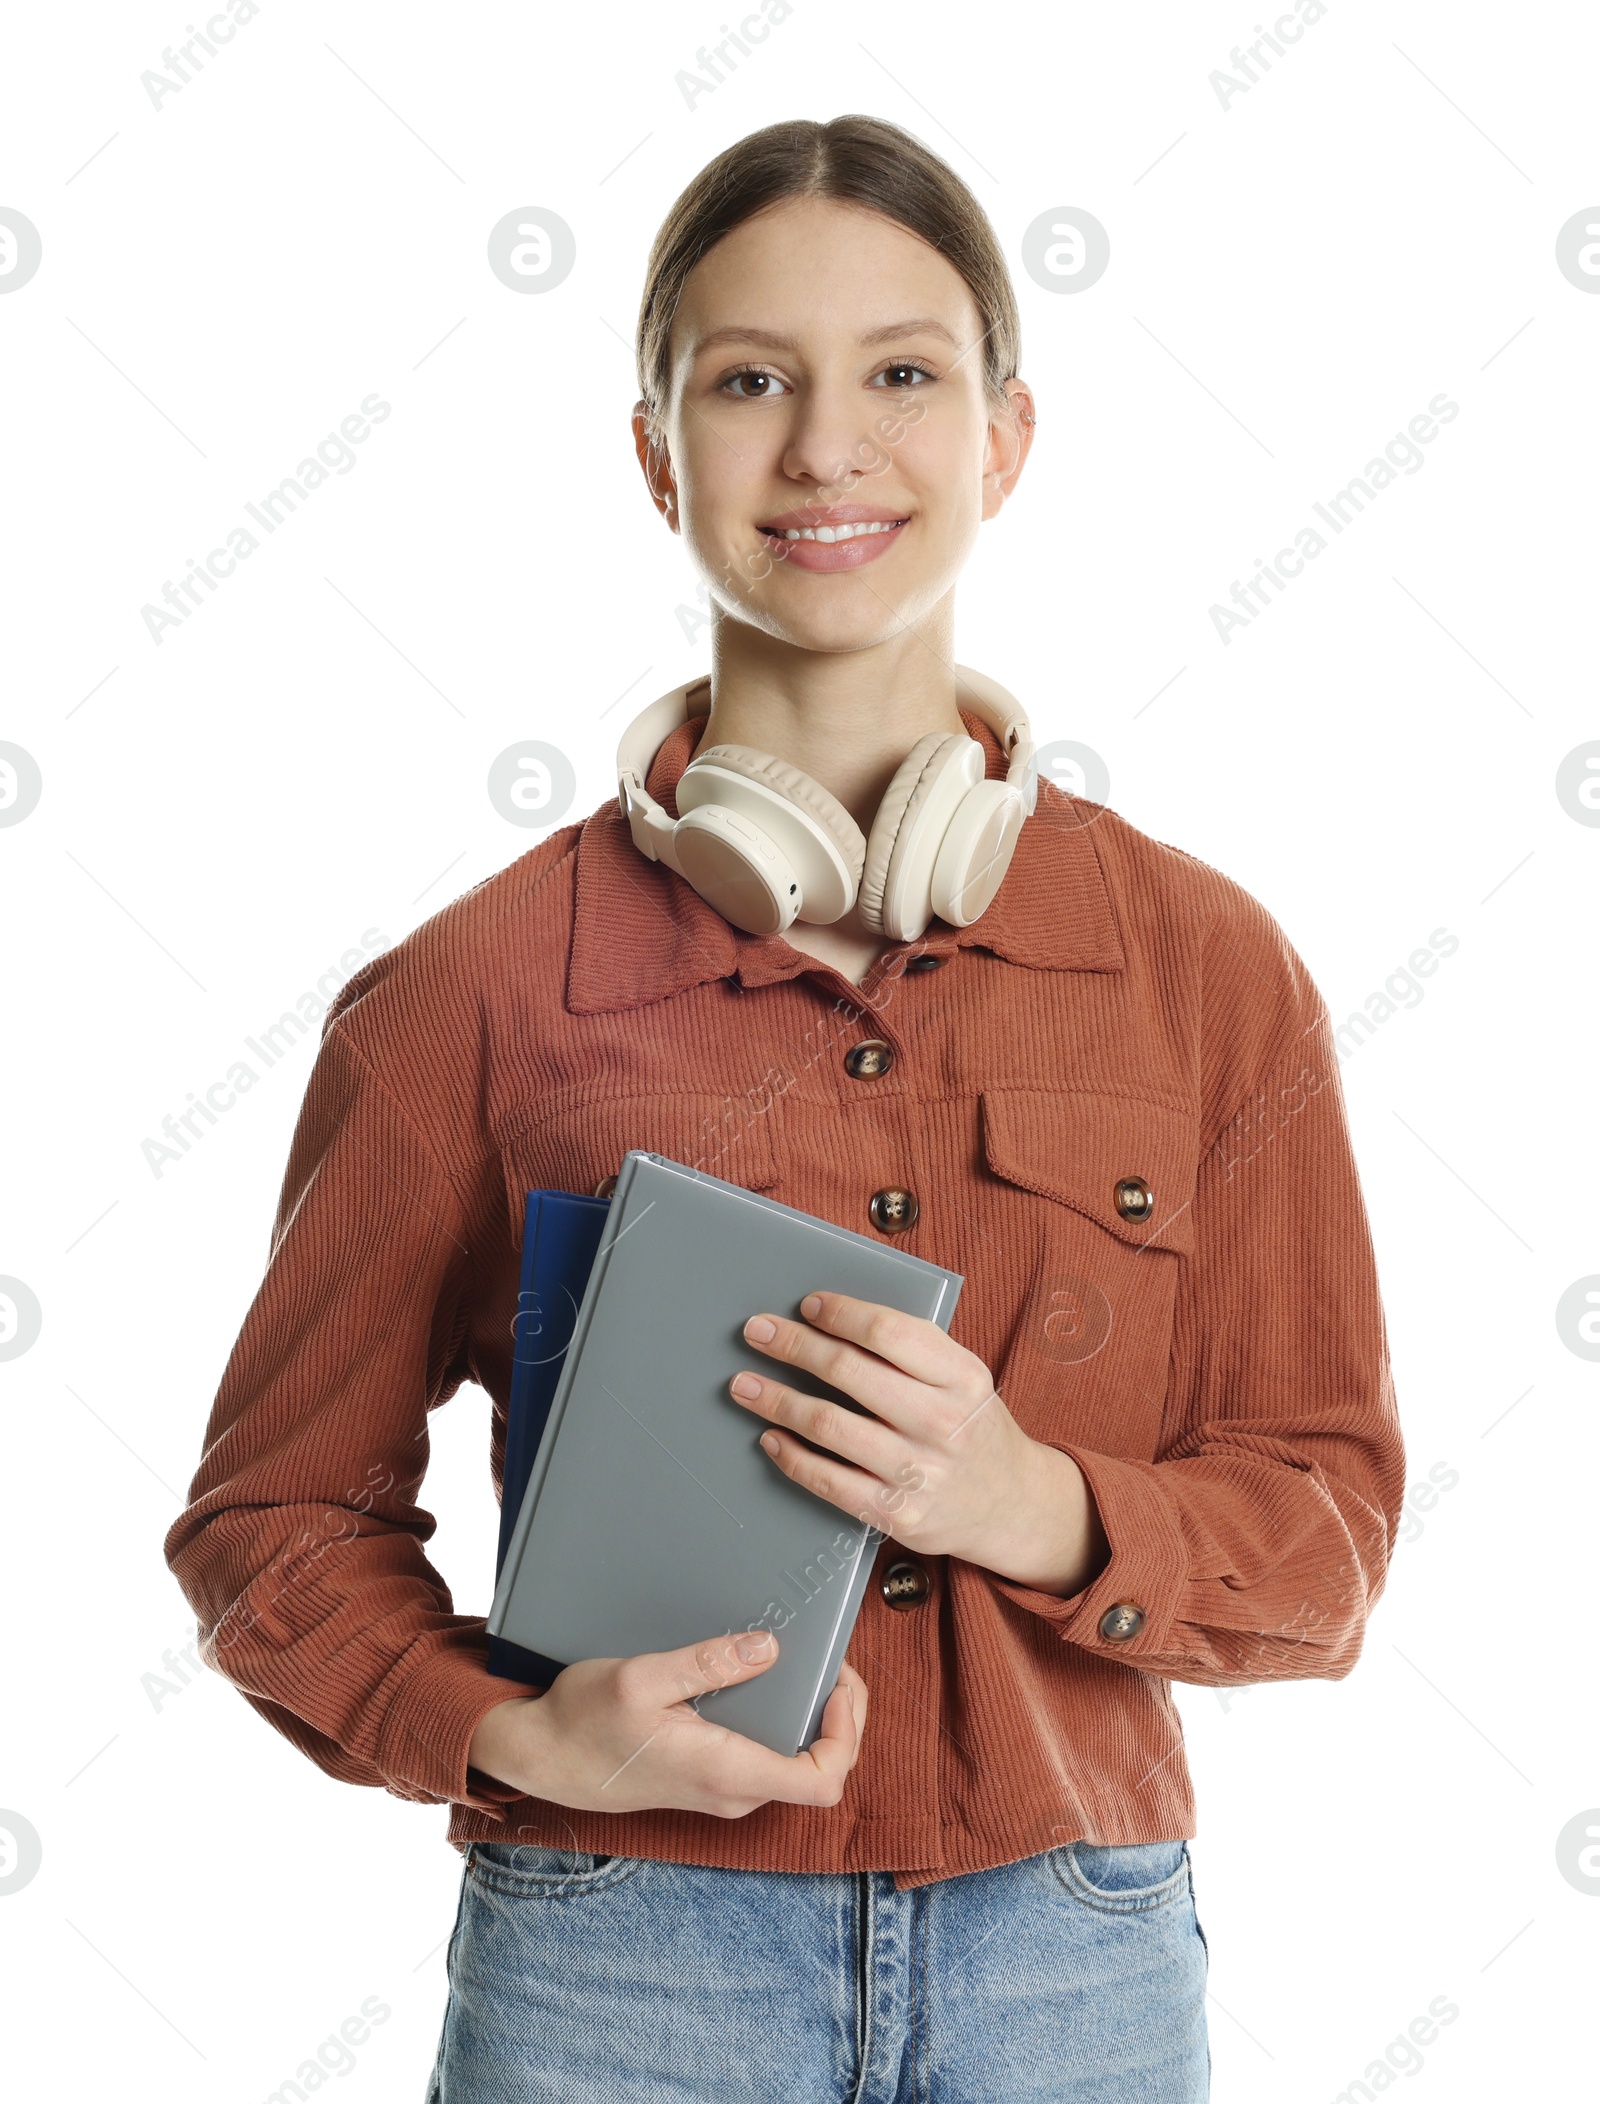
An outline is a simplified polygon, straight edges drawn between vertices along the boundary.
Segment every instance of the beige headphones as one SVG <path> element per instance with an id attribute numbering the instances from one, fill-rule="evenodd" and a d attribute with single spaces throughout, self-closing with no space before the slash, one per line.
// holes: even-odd
<path id="1" fill-rule="evenodd" d="M 896 941 L 916 940 L 935 914 L 955 927 L 968 925 L 982 914 L 1000 887 L 1024 819 L 1037 807 L 1037 775 L 1029 720 L 1011 695 L 981 673 L 956 665 L 957 701 L 987 721 L 1010 760 L 1004 781 L 986 779 L 984 746 L 964 733 L 928 732 L 909 751 L 888 786 L 867 836 L 833 794 L 799 768 L 750 746 L 723 742 L 698 751 L 675 785 L 679 819 L 672 820 L 643 784 L 664 739 L 686 720 L 710 713 L 710 677 L 693 680 L 660 697 L 630 725 L 617 748 L 618 799 L 638 851 L 677 872 L 731 924 L 755 934 L 782 932 L 795 921 L 830 924 L 857 906 L 867 927 Z"/>

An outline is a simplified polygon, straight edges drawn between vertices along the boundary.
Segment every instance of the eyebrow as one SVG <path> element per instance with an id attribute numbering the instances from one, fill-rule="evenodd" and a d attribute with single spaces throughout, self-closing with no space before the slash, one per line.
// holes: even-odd
<path id="1" fill-rule="evenodd" d="M 757 344 L 773 350 L 794 351 L 799 347 L 794 337 L 742 324 L 731 324 L 709 332 L 698 339 L 691 354 L 697 356 L 707 348 L 729 342 Z M 955 349 L 958 341 L 945 324 L 933 317 L 920 317 L 890 323 L 863 333 L 857 341 L 864 348 L 920 334 L 938 334 Z"/>

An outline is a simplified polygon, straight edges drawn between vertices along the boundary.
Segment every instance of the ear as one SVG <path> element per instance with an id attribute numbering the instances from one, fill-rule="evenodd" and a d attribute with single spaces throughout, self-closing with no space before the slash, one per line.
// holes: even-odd
<path id="1" fill-rule="evenodd" d="M 1026 382 L 1015 378 L 1004 382 L 1011 414 L 990 419 L 986 456 L 982 518 L 995 517 L 1015 487 L 1032 446 L 1036 413 L 1032 392 Z"/>
<path id="2" fill-rule="evenodd" d="M 679 512 L 676 487 L 669 455 L 664 444 L 652 436 L 646 403 L 641 399 L 634 406 L 632 421 L 636 451 L 652 500 L 673 531 L 679 531 Z"/>

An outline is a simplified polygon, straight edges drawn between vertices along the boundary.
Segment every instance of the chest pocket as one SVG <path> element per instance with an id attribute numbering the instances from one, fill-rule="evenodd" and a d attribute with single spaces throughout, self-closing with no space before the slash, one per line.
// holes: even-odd
<path id="1" fill-rule="evenodd" d="M 1178 1109 L 1102 1091 L 1017 1088 L 981 1092 L 982 1148 L 988 1171 L 1011 1191 L 995 1190 L 993 1240 L 1009 1250 L 1009 1288 L 1016 1301 L 996 1382 L 1026 1431 L 1039 1439 L 1074 1441 L 1099 1451 L 1149 1460 L 1157 1452 L 1169 1375 L 1180 1261 L 1196 1247 L 1193 1208 L 1198 1148 L 1198 1120 Z"/>
<path id="2" fill-rule="evenodd" d="M 535 1188 L 559 1189 L 583 1195 L 607 1195 L 629 1149 L 649 1150 L 750 1190 L 768 1190 L 780 1181 L 779 1155 L 774 1139 L 771 1101 L 743 1101 L 721 1094 L 689 1092 L 601 1098 L 567 1105 L 521 1127 L 502 1142 L 510 1193 L 518 1219 L 526 1192 Z"/>
<path id="3" fill-rule="evenodd" d="M 985 1160 L 994 1175 L 1073 1209 L 1128 1247 L 1190 1253 L 1194 1248 L 1193 1200 L 1197 1166 L 1198 1122 L 1187 1112 L 1134 1098 L 1093 1091 L 1020 1088 L 982 1091 L 981 1112 Z"/>

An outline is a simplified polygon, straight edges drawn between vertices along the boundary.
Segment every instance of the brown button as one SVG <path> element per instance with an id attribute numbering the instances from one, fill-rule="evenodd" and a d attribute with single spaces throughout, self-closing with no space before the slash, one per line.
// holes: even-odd
<path id="1" fill-rule="evenodd" d="M 903 1232 L 914 1224 L 920 1210 L 915 1194 L 901 1187 L 886 1187 L 874 1193 L 869 1204 L 869 1214 L 873 1225 L 883 1233 L 892 1234 Z"/>
<path id="2" fill-rule="evenodd" d="M 1142 1177 L 1130 1176 L 1119 1179 L 1114 1190 L 1114 1200 L 1117 1211 L 1125 1219 L 1141 1221 L 1147 1218 L 1153 1210 L 1154 1196 L 1149 1184 Z"/>
<path id="3" fill-rule="evenodd" d="M 893 1047 L 885 1040 L 874 1038 L 859 1042 L 846 1053 L 843 1062 L 846 1072 L 853 1078 L 874 1078 L 888 1072 L 895 1057 Z"/>
<path id="4" fill-rule="evenodd" d="M 1121 1603 L 1106 1610 L 1098 1624 L 1100 1635 L 1109 1642 L 1123 1642 L 1137 1635 L 1145 1623 L 1145 1612 L 1140 1606 L 1130 1603 Z"/>
<path id="5" fill-rule="evenodd" d="M 595 1187 L 592 1196 L 610 1198 L 614 1193 L 617 1180 L 616 1174 L 603 1178 Z"/>
<path id="6" fill-rule="evenodd" d="M 932 1581 L 925 1567 L 915 1561 L 897 1561 L 889 1566 L 883 1575 L 880 1585 L 883 1598 L 891 1608 L 906 1611 L 921 1605 L 930 1595 Z"/>
<path id="7" fill-rule="evenodd" d="M 924 952 L 909 960 L 905 968 L 907 974 L 930 971 L 941 967 L 949 960 L 946 953 Z"/>

